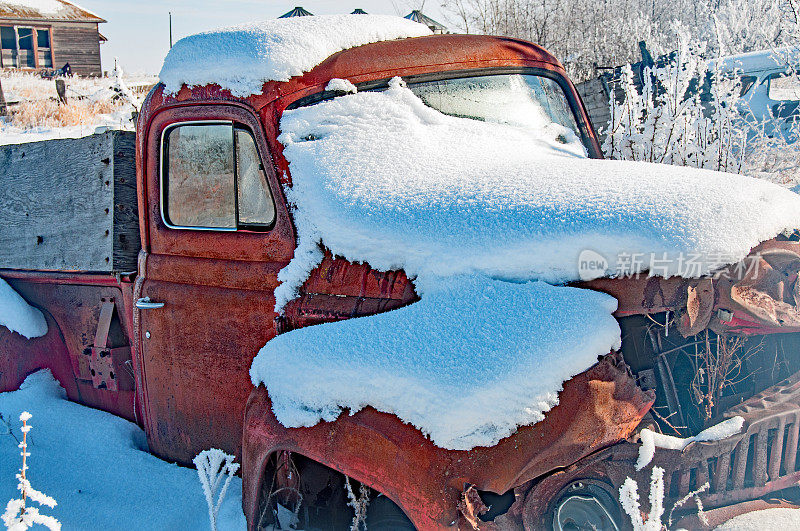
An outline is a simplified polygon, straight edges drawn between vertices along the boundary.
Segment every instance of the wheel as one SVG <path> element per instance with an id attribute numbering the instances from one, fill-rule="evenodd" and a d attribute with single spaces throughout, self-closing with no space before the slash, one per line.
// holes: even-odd
<path id="1" fill-rule="evenodd" d="M 572 482 L 560 492 L 559 496 L 551 511 L 553 528 L 554 531 L 587 531 L 591 530 L 602 531 L 620 531 L 621 525 L 619 506 L 613 496 L 609 491 L 610 487 L 602 482 L 594 480 L 582 480 Z"/>
<path id="2" fill-rule="evenodd" d="M 398 531 L 415 530 L 416 528 L 399 507 L 387 497 L 383 495 L 380 495 L 371 501 L 367 509 L 366 520 L 366 526 L 369 531 Z"/>

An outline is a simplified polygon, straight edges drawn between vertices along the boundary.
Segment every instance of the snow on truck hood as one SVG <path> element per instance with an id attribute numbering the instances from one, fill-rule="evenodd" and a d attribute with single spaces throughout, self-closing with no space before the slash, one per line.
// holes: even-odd
<path id="1" fill-rule="evenodd" d="M 543 280 L 554 284 L 579 279 L 579 257 L 585 249 L 602 254 L 609 266 L 595 276 L 609 275 L 624 269 L 631 255 L 658 256 L 662 276 L 681 274 L 681 255 L 700 254 L 693 276 L 700 276 L 745 257 L 752 247 L 788 229 L 800 227 L 800 196 L 776 185 L 744 176 L 675 166 L 587 158 L 577 137 L 563 144 L 555 141 L 561 130 L 549 127 L 525 128 L 447 116 L 427 106 L 408 89 L 395 82 L 387 91 L 358 93 L 283 113 L 280 138 L 294 183 L 285 193 L 294 207 L 301 252 L 279 278 L 285 282 L 278 290 L 278 307 L 290 299 L 321 255 L 316 250 L 320 240 L 337 255 L 383 270 L 402 269 L 417 279 L 417 288 L 424 293 L 426 279 L 475 272 L 510 280 Z M 643 259 L 634 269 L 644 269 L 650 263 Z"/>
<path id="2" fill-rule="evenodd" d="M 800 196 L 775 185 L 742 176 L 664 165 L 587 159 L 578 140 L 550 127 L 525 128 L 446 116 L 426 106 L 408 89 L 395 80 L 385 92 L 357 93 L 284 113 L 280 129 L 294 184 L 285 193 L 293 206 L 299 241 L 294 260 L 278 274 L 282 283 L 276 291 L 278 309 L 296 295 L 296 291 L 321 258 L 320 243 L 347 260 L 367 262 L 377 269 L 404 269 L 414 280 L 422 301 L 384 314 L 296 330 L 270 340 L 250 367 L 253 384 L 265 383 L 279 421 L 292 428 L 335 418 L 344 407 L 353 412 L 369 404 L 416 426 L 438 445 L 451 450 L 493 445 L 522 425 L 534 423 L 556 404 L 563 381 L 589 368 L 600 356 L 619 346 L 619 329 L 612 315 L 617 302 L 605 294 L 551 285 L 578 279 L 580 252 L 590 249 L 608 262 L 603 274 L 614 274 L 630 255 L 658 256 L 664 277 L 678 273 L 684 255 L 702 255 L 693 277 L 744 258 L 754 245 L 800 225 Z"/>
<path id="3" fill-rule="evenodd" d="M 430 29 L 422 24 L 399 17 L 384 15 L 322 15 L 271 20 L 235 26 L 192 35 L 179 40 L 167 54 L 159 76 L 169 94 L 178 92 L 182 85 L 199 86 L 215 83 L 238 97 L 245 97 L 261 92 L 266 81 L 287 81 L 312 69 L 334 53 L 347 49 L 379 41 L 431 35 Z"/>

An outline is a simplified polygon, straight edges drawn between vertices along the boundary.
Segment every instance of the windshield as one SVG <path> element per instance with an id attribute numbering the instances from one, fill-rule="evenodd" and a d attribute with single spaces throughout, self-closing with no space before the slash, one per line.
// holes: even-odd
<path id="1" fill-rule="evenodd" d="M 580 142 L 581 133 L 564 91 L 556 81 L 544 76 L 521 74 L 502 74 L 409 83 L 408 87 L 427 105 L 447 115 L 489 122 L 501 123 L 533 130 L 562 143 Z"/>
<path id="2" fill-rule="evenodd" d="M 504 124 L 534 131 L 540 138 L 558 143 L 577 145 L 585 154 L 594 153 L 593 148 L 583 135 L 564 91 L 557 81 L 544 75 L 512 73 L 450 78 L 431 81 L 416 81 L 410 78 L 407 82 L 408 88 L 428 106 L 444 114 L 457 117 Z M 328 90 L 302 98 L 290 105 L 289 109 L 307 106 L 342 95 L 346 91 Z M 381 91 L 387 88 L 385 81 L 359 84 L 360 91 Z"/>

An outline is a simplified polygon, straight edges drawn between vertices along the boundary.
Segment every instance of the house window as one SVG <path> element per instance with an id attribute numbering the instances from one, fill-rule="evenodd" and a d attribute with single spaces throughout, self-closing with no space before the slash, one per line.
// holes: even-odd
<path id="1" fill-rule="evenodd" d="M 15 67 L 17 64 L 17 48 L 15 27 L 3 26 L 0 29 L 0 44 L 2 48 L 2 66 L 9 67 Z"/>
<path id="2" fill-rule="evenodd" d="M 258 150 L 250 130 L 231 123 L 201 122 L 174 126 L 164 132 L 162 144 L 162 216 L 166 224 L 173 228 L 232 230 L 242 229 L 263 230 L 270 228 L 275 218 L 275 207 Z"/>
<path id="3" fill-rule="evenodd" d="M 16 28 L 17 33 L 18 51 L 18 67 L 27 68 L 36 68 L 36 57 L 34 51 L 34 30 L 31 28 L 21 28 Z"/>
<path id="4" fill-rule="evenodd" d="M 0 48 L 2 52 L 0 66 L 16 68 L 52 68 L 52 59 L 50 29 L 16 26 L 1 26 L 0 31 Z"/>
<path id="5" fill-rule="evenodd" d="M 50 29 L 46 29 L 36 28 L 37 40 L 37 46 L 38 50 L 37 52 L 38 68 L 52 68 L 53 66 L 51 47 Z"/>

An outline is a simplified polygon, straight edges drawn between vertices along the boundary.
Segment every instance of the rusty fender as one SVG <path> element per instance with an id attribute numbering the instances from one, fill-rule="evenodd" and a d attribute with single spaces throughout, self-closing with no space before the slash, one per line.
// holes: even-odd
<path id="1" fill-rule="evenodd" d="M 457 508 L 466 484 L 474 485 L 476 489 L 502 493 L 559 468 L 568 466 L 588 455 L 628 437 L 654 402 L 654 394 L 637 388 L 620 354 L 613 353 L 604 357 L 594 366 L 566 382 L 559 396 L 559 404 L 546 414 L 541 422 L 523 427 L 491 448 L 478 447 L 468 451 L 447 450 L 436 446 L 418 430 L 395 416 L 368 407 L 352 415 L 342 414 L 335 422 L 322 422 L 309 428 L 286 428 L 275 419 L 266 389 L 261 385 L 251 393 L 246 409 L 243 446 L 243 506 L 251 530 L 257 518 L 259 495 L 266 462 L 272 453 L 283 450 L 298 453 L 341 472 L 379 491 L 398 503 L 419 530 L 452 529 L 459 525 L 461 517 Z"/>

